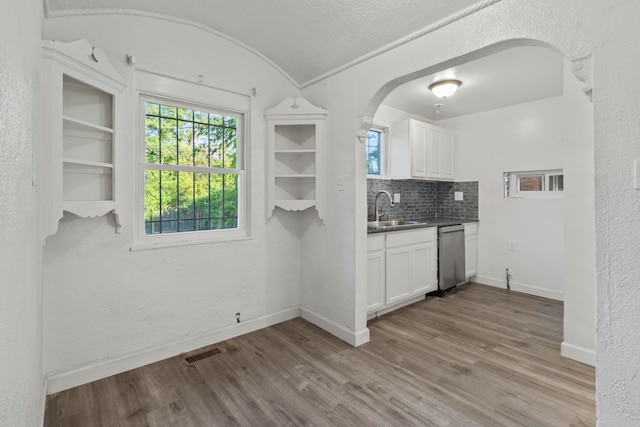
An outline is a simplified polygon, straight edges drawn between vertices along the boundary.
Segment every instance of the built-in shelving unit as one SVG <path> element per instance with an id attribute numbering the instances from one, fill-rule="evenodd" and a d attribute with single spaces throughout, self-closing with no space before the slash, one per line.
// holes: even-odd
<path id="1" fill-rule="evenodd" d="M 323 211 L 324 199 L 324 187 L 323 183 L 324 159 L 323 155 L 326 113 L 324 109 L 314 106 L 301 97 L 286 99 L 277 106 L 268 110 L 265 115 L 268 125 L 268 133 L 267 137 L 269 152 L 267 195 L 267 218 L 271 217 L 276 207 L 290 211 L 302 211 L 315 206 L 320 218 L 324 219 Z"/>
<path id="2" fill-rule="evenodd" d="M 121 228 L 118 216 L 117 153 L 117 143 L 121 96 L 125 86 L 121 78 L 101 51 L 84 39 L 69 43 L 43 41 L 43 133 L 46 137 L 43 142 L 43 238 L 56 232 L 59 220 L 65 211 L 84 217 L 101 216 L 113 211 L 116 221 L 116 232 Z"/>

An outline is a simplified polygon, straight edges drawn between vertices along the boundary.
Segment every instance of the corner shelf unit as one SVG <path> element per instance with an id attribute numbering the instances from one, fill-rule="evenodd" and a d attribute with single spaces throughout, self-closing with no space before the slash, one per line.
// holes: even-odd
<path id="1" fill-rule="evenodd" d="M 268 167 L 267 194 L 267 220 L 271 217 L 276 207 L 290 211 L 302 211 L 315 206 L 320 219 L 324 220 L 324 203 L 325 199 L 324 180 L 324 162 L 325 128 L 327 113 L 324 109 L 314 106 L 303 98 L 287 98 L 278 105 L 266 111 L 265 116 L 267 120 Z"/>
<path id="2" fill-rule="evenodd" d="M 65 211 L 84 217 L 101 216 L 113 211 L 116 222 L 116 232 L 120 231 L 121 224 L 118 216 L 120 191 L 116 171 L 117 139 L 119 132 L 122 96 L 125 86 L 124 82 L 103 53 L 84 39 L 68 43 L 48 41 L 42 41 L 43 72 L 42 83 L 43 105 L 43 140 L 42 177 L 43 193 L 42 230 L 43 238 L 56 233 L 59 221 Z"/>

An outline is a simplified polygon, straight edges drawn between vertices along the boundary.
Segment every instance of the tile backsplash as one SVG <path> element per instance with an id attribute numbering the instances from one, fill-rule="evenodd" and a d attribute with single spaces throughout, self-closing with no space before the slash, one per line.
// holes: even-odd
<path id="1" fill-rule="evenodd" d="M 464 182 L 428 182 L 404 180 L 391 180 L 367 179 L 367 187 L 368 219 L 372 220 L 374 216 L 374 199 L 379 190 L 385 190 L 392 194 L 392 198 L 394 193 L 400 193 L 400 201 L 390 208 L 388 198 L 380 195 L 379 202 L 379 209 L 385 220 L 390 214 L 392 219 L 416 219 L 437 217 L 442 218 L 459 218 L 478 219 L 478 181 Z M 454 201 L 454 192 L 463 192 L 463 201 Z"/>

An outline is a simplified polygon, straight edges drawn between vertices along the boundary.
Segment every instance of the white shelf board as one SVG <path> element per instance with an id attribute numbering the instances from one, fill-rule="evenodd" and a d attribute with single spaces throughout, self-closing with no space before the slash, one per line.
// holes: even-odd
<path id="1" fill-rule="evenodd" d="M 63 118 L 65 128 L 80 130 L 95 130 L 108 133 L 113 133 L 113 129 L 96 124 L 92 123 L 79 119 L 70 116 L 64 115 Z"/>
<path id="2" fill-rule="evenodd" d="M 70 168 L 79 167 L 105 168 L 111 169 L 115 166 L 111 163 L 108 163 L 91 161 L 78 159 L 64 158 L 63 160 L 65 168 L 70 167 Z"/>
<path id="3" fill-rule="evenodd" d="M 312 200 L 275 200 L 275 206 L 279 207 L 286 210 L 293 211 L 301 211 L 309 208 L 316 205 L 316 199 Z"/>

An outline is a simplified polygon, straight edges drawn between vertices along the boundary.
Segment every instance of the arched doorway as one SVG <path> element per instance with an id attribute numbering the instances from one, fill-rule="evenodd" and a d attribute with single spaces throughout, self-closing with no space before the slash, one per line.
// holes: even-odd
<path id="1" fill-rule="evenodd" d="M 521 270 L 531 270 L 519 283 L 521 291 L 565 301 L 565 309 L 563 355 L 588 364 L 595 364 L 595 279 L 593 252 L 595 248 L 593 165 L 593 109 L 579 79 L 584 57 L 573 61 L 565 60 L 559 77 L 565 89 L 551 102 L 537 102 L 533 109 L 519 108 L 519 116 L 506 117 L 505 129 L 514 124 L 508 121 L 535 115 L 542 121 L 546 115 L 548 123 L 533 121 L 524 133 L 511 132 L 513 137 L 524 137 L 528 152 L 518 147 L 525 161 L 515 162 L 505 159 L 504 151 L 510 149 L 508 140 L 501 146 L 493 146 L 495 153 L 488 154 L 495 168 L 480 179 L 480 186 L 485 192 L 485 213 L 483 235 L 479 238 L 492 243 L 480 246 L 483 277 L 478 281 L 500 287 L 505 277 L 499 273 L 511 265 L 519 263 Z M 557 51 L 545 43 L 522 39 L 501 42 L 433 66 L 395 78 L 380 87 L 371 99 L 360 118 L 359 137 L 361 141 L 371 125 L 379 125 L 379 109 L 388 95 L 402 85 L 423 77 L 449 73 L 457 67 L 514 49 L 534 48 Z M 551 207 L 549 203 L 525 203 L 518 201 L 519 209 L 512 209 L 516 203 L 506 204 L 500 193 L 500 173 L 515 170 L 557 169 L 565 169 L 570 175 L 566 178 L 565 199 Z M 456 181 L 460 177 L 464 180 L 473 179 L 483 168 L 468 172 L 481 151 L 466 156 L 466 173 L 456 172 Z M 483 128 L 477 122 L 475 126 L 467 126 L 463 150 L 468 149 L 476 142 L 468 133 Z M 507 244 L 513 241 L 514 234 L 524 250 L 507 252 Z M 492 129 L 499 125 L 499 119 L 493 125 L 485 124 L 485 139 L 489 140 Z M 551 149 L 559 156 L 555 163 L 547 162 Z M 536 165 L 531 157 L 538 157 L 540 167 L 521 165 Z M 506 208 L 512 210 L 500 219 Z M 543 126 L 554 128 L 541 132 Z M 502 157 L 498 162 L 493 157 Z M 545 276 L 539 272 L 551 273 Z"/>

